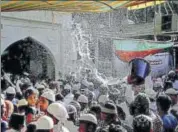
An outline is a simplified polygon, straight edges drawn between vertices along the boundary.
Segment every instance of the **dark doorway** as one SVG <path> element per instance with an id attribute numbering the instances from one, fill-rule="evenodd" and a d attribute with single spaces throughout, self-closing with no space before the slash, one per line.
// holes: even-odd
<path id="1" fill-rule="evenodd" d="M 1 63 L 2 69 L 6 72 L 8 72 L 14 74 L 22 74 L 24 71 L 29 73 L 34 76 L 39 77 L 47 77 L 53 79 L 55 78 L 55 67 L 54 60 L 52 55 L 41 43 L 30 37 L 28 37 L 26 38 L 18 41 L 12 44 L 5 50 L 1 56 Z"/>

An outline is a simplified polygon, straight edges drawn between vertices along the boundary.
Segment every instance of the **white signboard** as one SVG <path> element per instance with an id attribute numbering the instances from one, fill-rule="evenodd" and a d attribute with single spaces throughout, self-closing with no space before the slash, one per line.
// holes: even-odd
<path id="1" fill-rule="evenodd" d="M 146 60 L 149 61 L 149 62 L 151 66 L 151 76 L 156 77 L 161 76 L 168 73 L 171 68 L 173 60 L 172 62 L 172 58 L 171 55 L 167 52 L 164 53 L 160 53 L 150 56 L 145 57 Z"/>

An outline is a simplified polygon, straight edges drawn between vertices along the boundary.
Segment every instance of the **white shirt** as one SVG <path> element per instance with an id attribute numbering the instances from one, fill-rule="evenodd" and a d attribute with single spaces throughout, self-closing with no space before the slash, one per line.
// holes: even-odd
<path id="1" fill-rule="evenodd" d="M 72 93 L 67 94 L 64 98 L 64 101 L 62 101 L 66 104 L 64 105 L 67 105 L 73 100 L 74 96 Z"/>
<path id="2" fill-rule="evenodd" d="M 178 90 L 178 80 L 175 80 L 173 84 L 173 88 L 174 88 Z"/>
<path id="3" fill-rule="evenodd" d="M 66 121 L 65 125 L 66 127 L 67 128 L 68 128 L 70 132 L 78 132 L 78 127 L 74 125 L 75 124 L 71 121 Z"/>
<path id="4" fill-rule="evenodd" d="M 63 125 L 59 123 L 53 126 L 55 127 L 53 128 L 54 132 L 70 132 L 66 127 L 62 126 Z"/>

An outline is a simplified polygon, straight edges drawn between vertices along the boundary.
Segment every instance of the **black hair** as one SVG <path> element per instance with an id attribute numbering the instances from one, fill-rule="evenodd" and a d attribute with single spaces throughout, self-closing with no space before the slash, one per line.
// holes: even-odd
<path id="1" fill-rule="evenodd" d="M 150 127 L 146 128 L 142 128 L 134 126 L 133 125 L 134 129 L 134 132 L 150 132 Z M 166 132 L 167 132 L 167 131 L 166 130 Z"/>
<path id="2" fill-rule="evenodd" d="M 68 114 L 69 116 L 68 120 L 71 121 L 75 121 L 76 119 L 75 113 L 71 113 L 73 114 Z"/>
<path id="3" fill-rule="evenodd" d="M 149 111 L 149 99 L 145 94 L 141 93 L 139 94 L 135 97 L 135 99 L 130 105 L 130 111 L 132 115 L 136 115 L 140 114 L 149 115 L 150 114 Z"/>
<path id="4" fill-rule="evenodd" d="M 3 107 L 4 109 L 4 105 L 2 104 L 1 104 L 1 118 L 3 116 L 4 112 Z M 2 102 L 1 101 L 1 103 L 2 103 Z"/>
<path id="5" fill-rule="evenodd" d="M 125 121 L 126 115 L 126 114 L 123 110 L 119 105 L 116 105 L 117 109 L 117 111 L 118 115 L 122 115 Z"/>
<path id="6" fill-rule="evenodd" d="M 171 100 L 169 96 L 165 95 L 162 95 L 158 96 L 158 97 L 156 101 L 158 103 L 159 103 L 160 106 L 163 111 L 166 112 L 168 111 L 171 105 Z"/>
<path id="7" fill-rule="evenodd" d="M 150 132 L 152 124 L 151 120 L 147 119 L 147 117 L 142 115 L 138 115 L 140 116 L 135 117 L 133 121 L 133 125 L 132 123 L 134 131 L 135 132 Z"/>
<path id="8" fill-rule="evenodd" d="M 10 85 L 8 81 L 4 79 L 1 79 L 1 92 L 5 91 L 8 87 Z"/>
<path id="9" fill-rule="evenodd" d="M 5 122 L 1 121 L 1 132 L 6 132 L 7 126 Z"/>
<path id="10" fill-rule="evenodd" d="M 55 97 L 56 101 L 62 101 L 64 98 L 64 96 L 60 93 L 56 94 Z"/>
<path id="11" fill-rule="evenodd" d="M 31 95 L 34 93 L 36 93 L 34 89 L 27 89 L 25 92 L 24 97 L 25 95 L 25 99 L 26 99 Z"/>
<path id="12" fill-rule="evenodd" d="M 22 110 L 26 111 L 27 107 L 27 105 L 23 105 L 25 106 L 19 106 L 18 109 L 19 112 L 24 111 Z"/>
<path id="13" fill-rule="evenodd" d="M 173 88 L 173 83 L 170 81 L 166 81 L 164 84 L 164 91 L 165 91 L 170 88 Z"/>
<path id="14" fill-rule="evenodd" d="M 110 102 L 106 102 L 104 106 L 105 107 L 112 110 L 116 110 L 116 107 L 114 103 Z"/>
<path id="15" fill-rule="evenodd" d="M 6 99 L 12 101 L 13 99 L 14 97 L 15 99 L 15 94 L 7 93 L 6 94 Z"/>
<path id="16" fill-rule="evenodd" d="M 119 125 L 111 124 L 109 127 L 109 131 L 107 132 L 123 132 L 122 127 Z"/>
<path id="17" fill-rule="evenodd" d="M 101 108 L 98 104 L 97 106 L 93 106 L 90 108 L 90 112 L 91 111 L 97 114 L 101 112 Z"/>
<path id="18" fill-rule="evenodd" d="M 129 106 L 129 111 L 131 115 L 135 115 L 134 114 L 135 107 L 134 102 L 131 102 Z"/>
<path id="19" fill-rule="evenodd" d="M 77 91 L 74 95 L 74 99 L 75 97 L 76 101 L 81 94 L 78 92 Z"/>
<path id="20" fill-rule="evenodd" d="M 36 132 L 36 125 L 34 124 L 29 124 L 28 123 L 26 132 Z"/>
<path id="21" fill-rule="evenodd" d="M 32 85 L 29 83 L 24 83 L 23 85 L 22 83 L 21 90 L 25 90 L 30 86 Z"/>
<path id="22" fill-rule="evenodd" d="M 25 121 L 25 116 L 15 113 L 13 113 L 10 118 L 9 123 L 9 127 L 15 129 L 16 130 L 20 130 L 21 126 L 23 126 Z"/>
<path id="23" fill-rule="evenodd" d="M 52 101 L 47 99 L 49 104 L 49 105 L 55 102 Z"/>
<path id="24" fill-rule="evenodd" d="M 16 93 L 16 97 L 19 101 L 20 100 L 23 98 L 23 95 L 19 92 Z"/>

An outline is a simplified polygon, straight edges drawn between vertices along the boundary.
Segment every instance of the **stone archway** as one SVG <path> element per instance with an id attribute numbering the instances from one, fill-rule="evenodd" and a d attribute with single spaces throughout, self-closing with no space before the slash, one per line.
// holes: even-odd
<path id="1" fill-rule="evenodd" d="M 21 74 L 25 71 L 36 77 L 47 77 L 53 79 L 55 78 L 55 61 L 54 57 L 48 48 L 39 42 L 34 39 L 30 37 L 27 37 L 27 38 L 17 41 L 13 43 L 8 47 L 5 50 L 1 56 L 1 63 L 2 69 L 6 72 L 8 72 L 14 74 Z"/>

